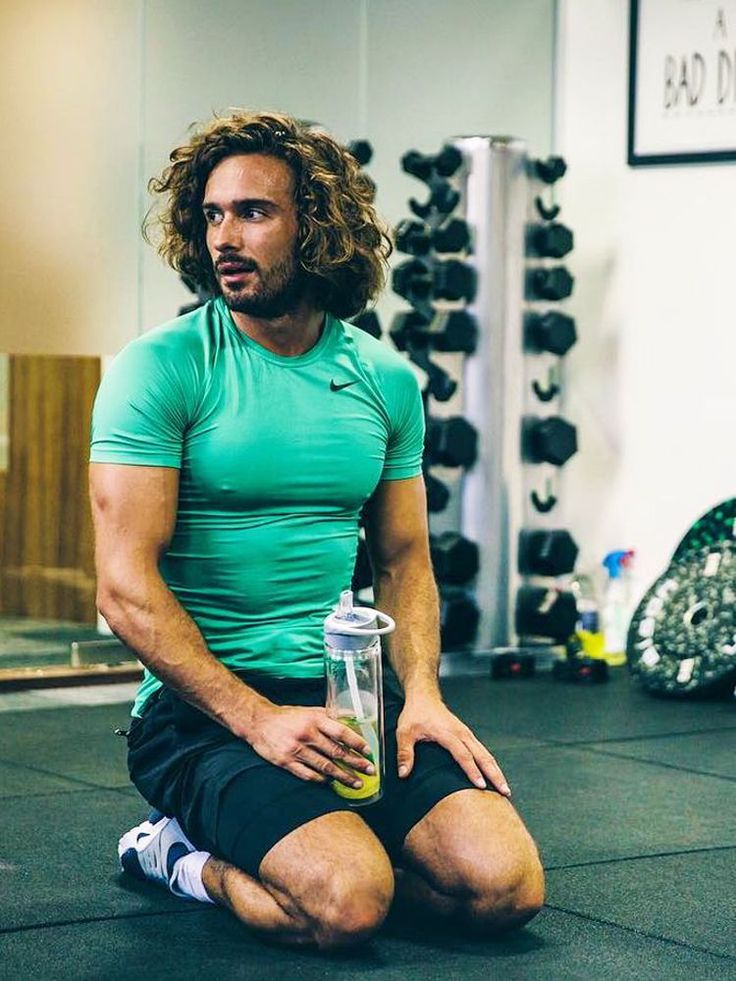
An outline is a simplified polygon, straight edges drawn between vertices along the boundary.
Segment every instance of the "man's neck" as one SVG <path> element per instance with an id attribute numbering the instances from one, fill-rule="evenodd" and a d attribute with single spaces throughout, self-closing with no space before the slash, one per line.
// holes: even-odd
<path id="1" fill-rule="evenodd" d="M 309 305 L 305 304 L 282 317 L 271 319 L 254 318 L 246 314 L 230 310 L 230 314 L 237 328 L 243 333 L 269 351 L 283 356 L 294 357 L 305 353 L 313 347 L 320 338 L 325 322 L 325 313 L 321 310 L 316 310 Z"/>

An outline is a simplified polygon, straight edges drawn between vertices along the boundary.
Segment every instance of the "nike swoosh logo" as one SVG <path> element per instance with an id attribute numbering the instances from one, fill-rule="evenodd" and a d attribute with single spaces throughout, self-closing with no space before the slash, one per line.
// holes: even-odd
<path id="1" fill-rule="evenodd" d="M 348 387 L 357 383 L 357 380 L 344 383 L 338 384 L 333 380 L 331 380 L 330 385 L 331 391 L 336 392 L 344 389 Z"/>

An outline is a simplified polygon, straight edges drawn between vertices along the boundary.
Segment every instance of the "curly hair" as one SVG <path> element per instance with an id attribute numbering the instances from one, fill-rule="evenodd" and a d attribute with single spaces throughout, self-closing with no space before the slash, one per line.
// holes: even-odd
<path id="1" fill-rule="evenodd" d="M 298 253 L 318 306 L 343 319 L 362 312 L 369 301 L 375 299 L 385 284 L 387 263 L 392 247 L 387 231 L 378 219 L 373 203 L 374 187 L 349 151 L 324 132 L 281 113 L 237 111 L 225 117 L 216 117 L 202 129 L 195 130 L 188 143 L 174 149 L 162 174 L 149 180 L 149 192 L 167 196 L 161 211 L 150 210 L 143 225 L 147 242 L 152 225 L 160 226 L 159 255 L 186 280 L 214 294 L 220 293 L 205 240 L 206 227 L 201 205 L 208 177 L 216 165 L 230 155 L 257 153 L 285 160 L 293 172 L 298 220 Z"/>

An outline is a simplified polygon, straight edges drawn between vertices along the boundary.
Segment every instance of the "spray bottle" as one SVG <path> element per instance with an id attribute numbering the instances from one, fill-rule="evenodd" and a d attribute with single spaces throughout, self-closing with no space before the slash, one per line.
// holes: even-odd
<path id="1" fill-rule="evenodd" d="M 602 562 L 608 573 L 602 609 L 602 623 L 604 639 L 604 658 L 610 666 L 618 666 L 626 663 L 626 645 L 629 617 L 629 585 L 627 572 L 630 568 L 635 554 L 633 550 L 616 550 L 607 554 Z"/>

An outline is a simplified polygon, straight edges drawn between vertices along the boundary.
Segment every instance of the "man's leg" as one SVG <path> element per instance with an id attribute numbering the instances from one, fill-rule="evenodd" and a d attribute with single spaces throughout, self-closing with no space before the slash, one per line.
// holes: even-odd
<path id="1" fill-rule="evenodd" d="M 544 874 L 535 844 L 510 802 L 497 793 L 466 788 L 453 793 L 439 801 L 410 831 L 404 842 L 402 857 L 406 870 L 398 873 L 396 882 L 397 896 L 416 907 L 418 903 L 440 916 L 452 918 L 478 932 L 496 932 L 523 925 L 538 912 L 544 901 Z"/>
<path id="2" fill-rule="evenodd" d="M 394 883 L 391 863 L 377 838 L 357 815 L 343 811 L 324 815 L 294 830 L 270 849 L 260 864 L 258 880 L 230 865 L 213 857 L 203 866 L 202 881 L 211 899 L 229 909 L 246 925 L 275 940 L 292 943 L 313 943 L 325 950 L 364 941 L 379 928 L 387 913 L 393 897 Z"/>

